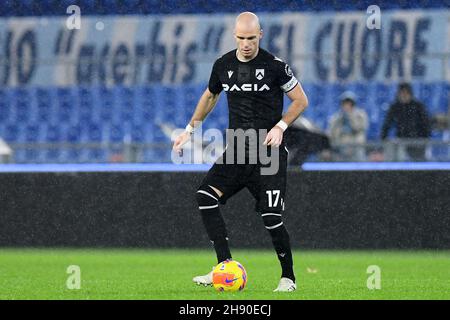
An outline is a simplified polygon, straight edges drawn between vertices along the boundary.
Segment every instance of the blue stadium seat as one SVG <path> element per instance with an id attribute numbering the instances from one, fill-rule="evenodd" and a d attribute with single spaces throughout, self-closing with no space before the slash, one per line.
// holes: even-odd
<path id="1" fill-rule="evenodd" d="M 368 93 L 369 89 L 366 83 L 355 83 L 355 85 L 349 90 L 351 90 L 355 93 L 356 97 L 356 103 L 361 106 L 365 105 L 367 102 L 369 98 L 369 94 Z"/>
<path id="2" fill-rule="evenodd" d="M 448 110 L 450 103 L 449 98 L 450 100 L 450 84 L 444 82 L 439 85 L 439 96 L 437 104 L 438 104 L 438 112 L 445 113 L 447 109 Z"/>
<path id="3" fill-rule="evenodd" d="M 18 125 L 14 124 L 10 124 L 6 126 L 3 135 L 3 137 L 6 142 L 12 143 L 17 142 L 17 141 L 19 137 L 19 129 Z"/>
<path id="4" fill-rule="evenodd" d="M 71 143 L 77 143 L 81 141 L 81 127 L 78 125 L 75 125 L 68 127 L 67 131 L 66 129 L 65 141 Z"/>
<path id="5" fill-rule="evenodd" d="M 10 118 L 12 112 L 11 111 L 11 107 L 9 103 L 4 101 L 0 100 L 0 124 L 8 122 Z"/>
<path id="6" fill-rule="evenodd" d="M 39 142 L 41 138 L 40 136 L 40 132 L 39 127 L 37 124 L 28 124 L 25 128 L 25 141 L 28 142 Z"/>
<path id="7" fill-rule="evenodd" d="M 49 89 L 42 87 L 39 87 L 35 88 L 35 94 L 37 99 L 43 98 L 48 99 L 50 99 L 50 94 Z"/>
<path id="8" fill-rule="evenodd" d="M 97 91 L 97 98 L 102 102 L 106 104 L 113 104 L 114 102 L 114 95 L 113 90 L 107 87 L 99 87 Z"/>
<path id="9" fill-rule="evenodd" d="M 134 105 L 132 111 L 132 117 L 131 121 L 133 125 L 144 125 L 149 122 L 147 121 L 146 121 L 145 117 L 149 115 L 146 115 L 147 111 L 142 108 L 142 106 L 138 105 Z M 152 119 L 151 117 L 150 115 L 150 119 Z"/>
<path id="10" fill-rule="evenodd" d="M 159 127 L 155 126 L 153 130 L 154 143 L 155 142 L 157 143 L 161 143 L 166 142 L 164 143 L 170 142 L 170 139 L 163 133 Z"/>
<path id="11" fill-rule="evenodd" d="M 132 122 L 133 118 L 133 106 L 128 104 L 123 104 L 121 109 L 120 113 L 117 113 L 121 116 L 120 117 L 119 121 L 123 123 L 128 123 Z"/>
<path id="12" fill-rule="evenodd" d="M 111 142 L 123 142 L 125 134 L 124 132 L 124 128 L 120 125 L 119 124 L 115 124 L 111 126 L 109 132 L 109 137 L 108 141 Z"/>
<path id="13" fill-rule="evenodd" d="M 93 103 L 94 105 L 92 97 L 79 97 L 78 101 L 77 101 L 78 103 L 74 105 L 81 107 L 80 108 L 92 109 Z"/>
<path id="14" fill-rule="evenodd" d="M 18 150 L 14 150 L 13 157 L 13 161 L 16 163 L 25 163 L 29 161 L 33 161 L 33 157 L 31 157 L 26 154 L 26 150 L 22 149 L 16 149 Z"/>
<path id="15" fill-rule="evenodd" d="M 151 109 L 147 109 L 142 111 L 142 117 L 139 119 L 142 121 L 138 122 L 140 121 L 133 122 L 136 124 L 147 125 L 155 119 L 153 111 L 155 110 Z"/>
<path id="16" fill-rule="evenodd" d="M 419 92 L 416 93 L 416 97 L 417 95 L 421 101 L 428 101 L 432 98 L 433 92 L 433 85 L 431 84 L 421 84 L 419 88 Z"/>
<path id="17" fill-rule="evenodd" d="M 104 140 L 103 138 L 103 134 L 102 130 L 99 125 L 98 125 L 94 123 L 90 123 L 87 128 L 88 132 L 88 141 L 96 142 L 100 142 Z"/>
<path id="18" fill-rule="evenodd" d="M 142 108 L 145 109 L 154 106 L 155 97 L 155 93 L 153 87 L 149 86 L 140 86 L 136 88 L 136 104 Z"/>
<path id="19" fill-rule="evenodd" d="M 51 149 L 46 150 L 45 155 L 45 162 L 54 163 L 58 163 L 62 161 L 60 159 L 61 155 L 61 151 L 62 150 L 54 148 L 56 149 L 49 148 Z"/>
<path id="20" fill-rule="evenodd" d="M 38 102 L 37 109 L 37 121 L 44 123 L 50 121 L 50 116 L 51 110 L 50 106 L 44 103 L 40 104 Z"/>
<path id="21" fill-rule="evenodd" d="M 106 162 L 107 160 L 107 155 L 105 151 L 101 149 L 90 149 L 92 150 L 88 150 L 87 155 L 88 161 L 91 162 Z"/>
<path id="22" fill-rule="evenodd" d="M 129 14 L 130 10 L 134 10 L 131 8 L 139 8 L 140 1 L 138 0 L 117 1 L 115 0 L 105 0 L 104 4 L 107 8 L 107 12 L 110 14 Z"/>
<path id="23" fill-rule="evenodd" d="M 63 123 L 67 123 L 71 122 L 72 119 L 73 121 L 73 109 L 74 109 L 73 105 L 67 102 L 62 102 L 57 109 L 57 121 Z"/>
<path id="24" fill-rule="evenodd" d="M 104 123 L 108 123 L 111 121 L 112 117 L 112 111 L 110 107 L 108 106 L 100 106 L 99 119 L 100 117 L 99 121 Z"/>
<path id="25" fill-rule="evenodd" d="M 51 124 L 47 126 L 45 136 L 45 141 L 48 142 L 60 142 L 62 139 L 60 126 L 52 124 Z"/>
<path id="26" fill-rule="evenodd" d="M 132 103 L 134 99 L 134 93 L 135 89 L 133 88 L 128 87 L 124 86 L 119 86 L 115 88 L 116 92 L 116 94 L 119 98 L 119 99 L 123 101 L 123 102 L 128 101 Z"/>
<path id="27" fill-rule="evenodd" d="M 177 110 L 178 90 L 170 88 L 171 87 L 167 87 L 163 89 L 162 96 L 162 103 L 165 107 L 165 108 L 172 116 Z"/>
<path id="28" fill-rule="evenodd" d="M 136 125 L 132 127 L 131 132 L 131 138 L 133 142 L 143 143 L 144 142 L 152 142 L 150 141 L 146 141 L 146 137 L 145 132 L 142 126 Z"/>
<path id="29" fill-rule="evenodd" d="M 182 89 L 183 94 L 182 95 L 183 101 L 182 99 L 183 105 L 187 108 L 188 108 L 191 106 L 192 109 L 195 106 L 200 96 L 196 94 L 196 91 L 194 86 L 187 86 Z"/>
<path id="30" fill-rule="evenodd" d="M 30 95 L 27 89 L 23 87 L 19 87 L 17 88 L 12 90 L 13 94 L 13 96 L 15 99 L 15 101 L 21 101 L 28 100 L 30 99 Z"/>
<path id="31" fill-rule="evenodd" d="M 55 162 L 58 163 L 72 163 L 74 162 L 73 159 L 70 158 L 69 150 L 67 149 L 61 149 L 57 150 L 59 151 L 57 155 L 54 156 L 57 156 Z"/>
<path id="32" fill-rule="evenodd" d="M 79 149 L 68 149 L 66 153 L 62 154 L 65 159 L 70 159 L 66 162 L 72 162 L 74 163 L 81 162 L 80 157 L 81 159 L 81 150 Z"/>
<path id="33" fill-rule="evenodd" d="M 56 88 L 56 93 L 55 93 L 58 100 L 58 102 L 65 101 L 71 102 L 73 103 L 75 99 L 74 98 L 74 94 L 73 96 L 71 88 L 65 87 L 60 87 Z"/>
<path id="34" fill-rule="evenodd" d="M 376 99 L 375 101 L 378 106 L 380 106 L 386 103 L 391 103 L 394 97 L 392 96 L 390 86 L 386 84 L 382 83 L 377 83 L 376 85 L 376 89 L 375 93 L 376 95 Z"/>
<path id="35" fill-rule="evenodd" d="M 1 89 L 0 87 L 0 101 L 6 104 L 9 104 L 9 100 L 10 100 L 9 98 L 10 94 L 9 96 L 9 91 L 6 89 Z"/>
<path id="36" fill-rule="evenodd" d="M 367 132 L 367 139 L 370 140 L 378 140 L 380 137 L 381 128 L 379 124 L 378 123 L 370 122 L 369 121 L 369 126 Z"/>
<path id="37" fill-rule="evenodd" d="M 78 95 L 81 97 L 91 97 L 92 95 L 92 88 L 88 86 L 80 86 L 78 89 Z"/>
<path id="38" fill-rule="evenodd" d="M 30 106 L 28 102 L 20 101 L 18 101 L 15 107 L 16 111 L 16 121 L 19 123 L 27 123 L 29 118 L 30 112 Z"/>
<path id="39" fill-rule="evenodd" d="M 449 106 L 448 102 L 449 94 L 450 91 L 446 87 L 447 84 L 444 82 L 440 83 L 437 83 L 433 86 L 432 91 L 432 96 L 429 111 L 432 113 L 446 113 L 448 110 L 448 106 Z"/>
<path id="40" fill-rule="evenodd" d="M 157 148 L 159 149 L 148 150 L 150 149 L 145 150 L 143 154 L 143 161 L 146 162 L 157 162 L 155 163 L 170 162 L 171 160 L 171 149 L 169 148 Z"/>

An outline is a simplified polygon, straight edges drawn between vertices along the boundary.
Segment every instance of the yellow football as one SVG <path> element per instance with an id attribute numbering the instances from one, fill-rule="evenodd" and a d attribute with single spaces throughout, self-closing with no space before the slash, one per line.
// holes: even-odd
<path id="1" fill-rule="evenodd" d="M 228 291 L 232 292 L 236 291 L 240 291 L 244 289 L 247 282 L 247 274 L 245 269 L 242 264 L 234 260 L 227 260 L 220 263 L 214 268 L 213 273 L 213 284 L 214 288 L 218 291 Z"/>

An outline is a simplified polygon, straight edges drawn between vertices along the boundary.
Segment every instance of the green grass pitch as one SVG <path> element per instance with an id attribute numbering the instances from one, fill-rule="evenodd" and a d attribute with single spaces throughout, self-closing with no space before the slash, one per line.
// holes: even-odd
<path id="1" fill-rule="evenodd" d="M 246 267 L 248 275 L 248 284 L 244 291 L 235 293 L 218 293 L 211 287 L 198 286 L 191 282 L 192 277 L 210 271 L 214 263 L 214 252 L 207 250 L 141 250 L 131 249 L 111 250 L 89 249 L 0 249 L 0 299 L 203 299 L 450 299 L 450 251 L 295 251 L 294 255 L 298 289 L 293 293 L 273 293 L 280 276 L 278 260 L 272 251 L 244 250 L 234 250 L 233 257 Z M 68 265 L 78 265 L 81 270 L 81 289 L 72 291 L 66 287 L 66 282 L 70 274 L 66 273 Z M 369 265 L 378 265 L 381 271 L 381 290 L 371 290 L 367 289 L 367 280 L 370 275 L 366 272 Z"/>

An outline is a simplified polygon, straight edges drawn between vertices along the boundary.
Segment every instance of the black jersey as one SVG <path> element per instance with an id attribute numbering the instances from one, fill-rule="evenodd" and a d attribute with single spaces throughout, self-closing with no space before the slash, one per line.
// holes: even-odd
<path id="1" fill-rule="evenodd" d="M 223 90 L 227 92 L 227 96 L 229 111 L 229 129 L 265 129 L 270 130 L 282 118 L 283 104 L 283 94 L 293 89 L 298 83 L 291 70 L 287 64 L 265 50 L 259 48 L 258 56 L 247 62 L 238 61 L 236 49 L 227 53 L 215 61 L 210 78 L 208 87 L 210 92 L 217 94 Z"/>

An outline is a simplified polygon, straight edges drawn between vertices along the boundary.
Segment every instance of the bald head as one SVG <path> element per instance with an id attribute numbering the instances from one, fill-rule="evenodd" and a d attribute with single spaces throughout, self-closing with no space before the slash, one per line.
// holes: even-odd
<path id="1" fill-rule="evenodd" d="M 243 12 L 237 16 L 235 23 L 235 30 L 240 29 L 246 30 L 247 31 L 251 30 L 254 31 L 259 32 L 261 28 L 260 27 L 259 18 L 254 13 L 250 12 Z"/>
<path id="2" fill-rule="evenodd" d="M 247 61 L 253 59 L 257 55 L 259 48 L 259 42 L 262 37 L 262 32 L 259 21 L 258 17 L 254 13 L 250 12 L 243 12 L 237 16 L 235 26 L 234 35 L 236 40 L 238 52 L 238 58 L 243 61 Z"/>

